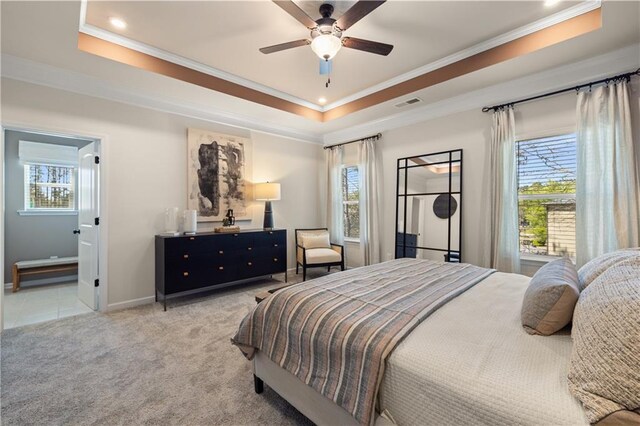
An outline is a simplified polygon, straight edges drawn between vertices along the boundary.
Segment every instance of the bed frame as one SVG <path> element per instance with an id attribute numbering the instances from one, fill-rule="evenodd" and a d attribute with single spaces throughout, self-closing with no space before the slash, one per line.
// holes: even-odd
<path id="1" fill-rule="evenodd" d="M 278 394 L 309 419 L 317 425 L 328 425 L 355 426 L 359 425 L 356 419 L 341 407 L 322 395 L 293 375 L 273 362 L 265 355 L 258 351 L 253 359 L 253 368 L 255 392 L 259 394 L 263 392 L 265 382 Z M 374 424 L 376 426 L 394 426 L 389 420 L 377 415 Z"/>

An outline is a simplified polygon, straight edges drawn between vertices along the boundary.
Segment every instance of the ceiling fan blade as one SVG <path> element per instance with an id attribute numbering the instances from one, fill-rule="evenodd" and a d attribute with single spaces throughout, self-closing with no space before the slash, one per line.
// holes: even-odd
<path id="1" fill-rule="evenodd" d="M 273 0 L 273 2 L 294 18 L 308 28 L 311 29 L 316 27 L 317 23 L 310 17 L 291 0 Z"/>
<path id="2" fill-rule="evenodd" d="M 347 29 L 370 13 L 385 2 L 387 0 L 360 0 L 338 19 L 336 25 L 343 31 Z"/>
<path id="3" fill-rule="evenodd" d="M 297 47 L 308 45 L 312 42 L 307 39 L 301 39 L 303 40 L 298 40 L 284 43 L 270 46 L 261 48 L 258 50 L 264 54 L 268 54 L 277 52 Z"/>
<path id="4" fill-rule="evenodd" d="M 393 50 L 394 46 L 388 44 L 350 37 L 343 37 L 342 42 L 343 46 L 347 48 L 355 49 L 363 51 L 380 55 L 386 56 Z"/>

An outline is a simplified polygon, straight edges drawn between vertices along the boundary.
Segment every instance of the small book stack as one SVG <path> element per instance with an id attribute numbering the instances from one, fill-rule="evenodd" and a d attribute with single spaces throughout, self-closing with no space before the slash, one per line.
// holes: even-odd
<path id="1" fill-rule="evenodd" d="M 238 226 L 221 226 L 223 227 L 218 227 L 214 228 L 214 232 L 217 233 L 236 233 L 240 231 L 240 227 Z"/>

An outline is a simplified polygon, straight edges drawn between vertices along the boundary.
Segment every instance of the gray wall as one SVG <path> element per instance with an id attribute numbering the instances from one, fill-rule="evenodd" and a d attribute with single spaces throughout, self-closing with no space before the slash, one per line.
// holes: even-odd
<path id="1" fill-rule="evenodd" d="M 11 131 L 7 130 L 5 134 L 5 245 L 5 283 L 12 282 L 12 266 L 16 261 L 25 260 L 44 259 L 53 256 L 63 257 L 72 256 L 77 256 L 77 237 L 72 232 L 77 227 L 78 215 L 47 216 L 20 216 L 16 211 L 24 209 L 24 166 L 19 162 L 18 153 L 19 140 L 48 143 L 80 147 L 87 145 L 90 141 L 71 139 L 31 133 Z M 44 274 L 31 277 L 25 277 L 24 283 L 31 279 L 38 279 L 47 278 Z"/>

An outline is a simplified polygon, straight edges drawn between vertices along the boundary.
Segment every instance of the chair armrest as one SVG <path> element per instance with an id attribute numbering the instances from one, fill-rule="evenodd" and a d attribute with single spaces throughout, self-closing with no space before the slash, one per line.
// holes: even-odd
<path id="1" fill-rule="evenodd" d="M 335 251 L 340 254 L 343 261 L 344 261 L 344 249 L 343 245 L 331 243 L 331 249 Z"/>

